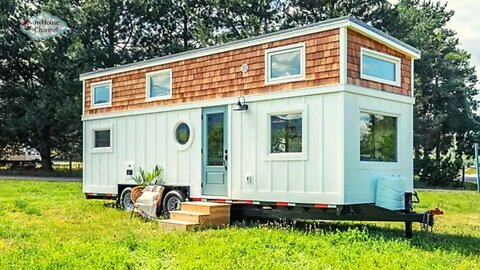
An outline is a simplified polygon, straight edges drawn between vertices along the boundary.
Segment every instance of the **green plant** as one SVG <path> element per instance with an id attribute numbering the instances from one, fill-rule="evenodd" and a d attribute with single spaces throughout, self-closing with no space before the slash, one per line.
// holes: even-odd
<path id="1" fill-rule="evenodd" d="M 157 164 L 154 169 L 150 172 L 145 171 L 142 167 L 139 167 L 138 171 L 138 175 L 132 176 L 132 178 L 137 184 L 141 186 L 155 184 L 162 184 L 163 182 L 163 175 L 164 171 L 163 167 L 159 167 Z"/>

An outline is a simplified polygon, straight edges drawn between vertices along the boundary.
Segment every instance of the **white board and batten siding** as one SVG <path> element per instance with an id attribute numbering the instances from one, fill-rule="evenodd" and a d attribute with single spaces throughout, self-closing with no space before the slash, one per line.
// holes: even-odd
<path id="1" fill-rule="evenodd" d="M 388 94 L 387 98 L 378 90 L 366 90 L 361 94 L 345 91 L 340 84 L 338 90 L 299 96 L 265 98 L 248 102 L 249 108 L 243 112 L 232 111 L 231 101 L 224 105 L 229 105 L 228 128 L 229 140 L 228 193 L 226 199 L 265 201 L 281 201 L 299 203 L 322 203 L 329 204 L 374 203 L 376 181 L 383 176 L 401 176 L 407 179 L 406 192 L 413 189 L 412 139 L 412 102 L 404 100 L 396 101 L 398 95 Z M 89 119 L 84 119 L 84 134 L 85 160 L 84 192 L 117 193 L 118 184 L 135 184 L 126 173 L 126 163 L 133 162 L 137 172 L 139 166 L 150 171 L 156 164 L 166 168 L 165 180 L 167 184 L 190 186 L 190 197 L 202 197 L 201 183 L 202 175 L 201 147 L 202 107 L 175 110 Z M 360 162 L 360 137 L 359 118 L 362 111 L 384 114 L 397 117 L 397 162 Z M 270 153 L 270 114 L 302 111 L 303 121 L 303 154 L 294 158 L 271 157 Z M 93 149 L 93 130 L 109 127 L 112 131 L 112 151 L 96 153 Z M 192 143 L 187 149 L 181 149 L 174 139 L 174 127 L 181 121 L 187 121 L 191 127 Z"/>
<path id="2" fill-rule="evenodd" d="M 344 180 L 345 204 L 364 203 L 371 203 L 375 202 L 375 197 L 376 183 L 381 177 L 386 176 L 402 177 L 406 179 L 405 192 L 413 192 L 413 107 L 411 102 L 402 102 L 371 96 L 360 95 L 349 93 L 345 93 L 345 175 Z M 396 117 L 397 119 L 397 162 L 388 162 L 360 161 L 360 134 L 359 121 L 361 112 L 366 112 Z"/>
<path id="3" fill-rule="evenodd" d="M 134 174 L 141 167 L 148 171 L 159 165 L 165 168 L 165 178 L 169 184 L 190 186 L 192 193 L 200 192 L 201 174 L 201 145 L 199 129 L 194 128 L 193 139 L 192 143 L 188 149 L 183 151 L 179 150 L 173 136 L 173 129 L 179 120 L 188 121 L 192 126 L 201 127 L 201 109 L 191 109 L 186 110 L 116 117 L 84 121 L 85 131 L 84 135 L 85 147 L 85 159 L 84 192 L 112 193 L 117 194 L 118 184 L 135 184 L 131 177 L 126 175 L 127 163 L 134 163 Z M 112 137 L 112 150 L 108 152 L 94 152 L 93 147 L 93 130 L 111 127 Z"/>
<path id="4" fill-rule="evenodd" d="M 342 171 L 343 159 L 341 148 L 343 142 L 342 133 L 342 126 L 343 120 L 341 103 L 342 93 L 330 93 L 257 102 L 250 104 L 247 112 L 237 113 L 232 113 L 232 147 L 231 151 L 232 161 L 232 197 L 236 199 L 268 201 L 278 201 L 312 203 L 342 203 L 343 191 Z M 290 158 L 288 154 L 270 155 L 270 145 L 269 134 L 271 114 L 302 111 L 303 123 L 303 156 Z M 250 175 L 251 181 L 246 180 Z"/>

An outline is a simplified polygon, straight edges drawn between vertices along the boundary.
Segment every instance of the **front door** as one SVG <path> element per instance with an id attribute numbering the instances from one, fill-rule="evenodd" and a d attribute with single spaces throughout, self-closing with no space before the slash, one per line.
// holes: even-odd
<path id="1" fill-rule="evenodd" d="M 227 175 L 228 165 L 227 132 L 227 106 L 223 106 L 219 107 L 203 108 L 202 117 L 202 164 L 203 168 L 202 179 L 203 194 L 206 195 L 223 196 L 227 196 Z"/>

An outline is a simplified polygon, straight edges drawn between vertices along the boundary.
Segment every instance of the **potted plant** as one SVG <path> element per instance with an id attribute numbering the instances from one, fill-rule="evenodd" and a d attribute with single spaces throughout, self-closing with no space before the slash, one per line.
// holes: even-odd
<path id="1" fill-rule="evenodd" d="M 163 185 L 164 183 L 163 174 L 164 176 L 164 168 L 160 166 L 156 165 L 154 169 L 149 172 L 145 171 L 142 167 L 139 167 L 138 174 L 131 178 L 136 182 L 138 186 L 137 186 L 132 189 L 131 198 L 132 202 L 135 203 L 142 193 L 144 188 L 148 185 Z"/>
<path id="2" fill-rule="evenodd" d="M 134 176 L 132 176 L 132 178 L 138 185 L 139 186 L 156 185 L 160 185 L 164 183 L 163 177 L 164 171 L 163 167 L 156 165 L 154 169 L 150 172 L 146 172 L 142 167 L 139 167 L 138 174 Z"/>

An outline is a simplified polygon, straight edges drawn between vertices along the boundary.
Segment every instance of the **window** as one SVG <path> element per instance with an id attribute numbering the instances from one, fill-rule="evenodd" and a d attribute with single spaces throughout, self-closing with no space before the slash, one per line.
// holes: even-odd
<path id="1" fill-rule="evenodd" d="M 111 89 L 112 85 L 111 81 L 106 81 L 108 82 L 101 82 L 92 84 L 92 107 L 106 107 L 111 106 Z"/>
<path id="2" fill-rule="evenodd" d="M 297 44 L 266 50 L 266 69 L 265 73 L 266 73 L 265 79 L 266 83 L 276 83 L 285 82 L 304 79 L 305 75 L 305 43 Z"/>
<path id="3" fill-rule="evenodd" d="M 111 147 L 111 140 L 110 131 L 109 129 L 107 130 L 95 130 L 94 133 L 94 148 L 107 148 Z"/>
<path id="4" fill-rule="evenodd" d="M 299 113 L 294 113 L 278 114 L 270 115 L 271 141 L 271 145 L 270 153 L 302 153 L 302 112 Z"/>
<path id="5" fill-rule="evenodd" d="M 172 70 L 171 69 L 167 70 L 163 70 L 157 72 L 147 73 L 146 78 L 146 93 L 147 101 L 152 101 L 157 100 L 168 99 L 172 97 L 171 89 L 172 87 Z"/>
<path id="6" fill-rule="evenodd" d="M 178 143 L 182 145 L 184 145 L 189 141 L 190 137 L 190 129 L 188 125 L 186 123 L 182 122 L 183 123 L 178 124 L 175 130 L 175 138 Z"/>
<path id="7" fill-rule="evenodd" d="M 361 78 L 378 82 L 392 85 L 397 86 L 401 86 L 400 74 L 401 60 L 396 57 L 363 48 L 361 50 Z"/>
<path id="8" fill-rule="evenodd" d="M 360 115 L 360 161 L 376 161 L 397 162 L 397 119 L 398 118 L 384 115 L 361 112 Z"/>

